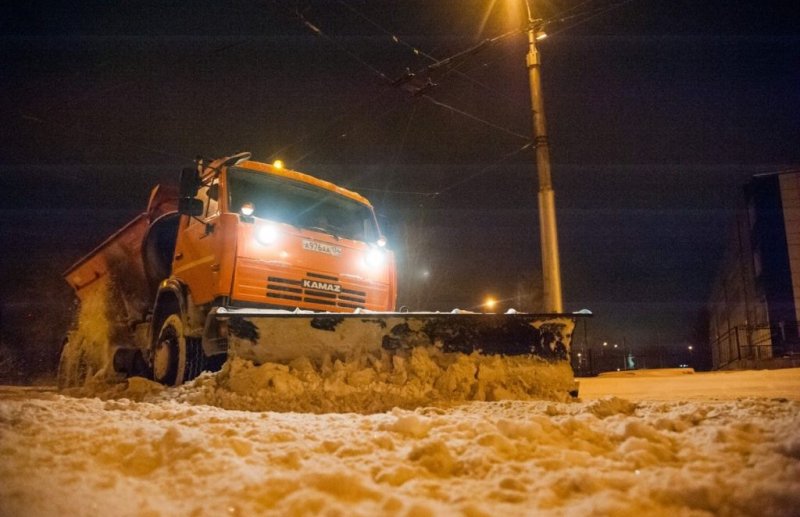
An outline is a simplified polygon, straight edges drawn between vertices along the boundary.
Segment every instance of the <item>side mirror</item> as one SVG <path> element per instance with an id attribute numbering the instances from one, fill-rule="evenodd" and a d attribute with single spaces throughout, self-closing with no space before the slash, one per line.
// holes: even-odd
<path id="1" fill-rule="evenodd" d="M 198 217 L 202 215 L 204 207 L 203 202 L 199 199 L 189 197 L 179 198 L 178 212 L 183 215 L 187 215 L 191 217 Z"/>
<path id="2" fill-rule="evenodd" d="M 197 194 L 200 184 L 200 178 L 197 169 L 192 167 L 189 167 L 182 169 L 180 177 L 180 198 L 194 198 Z"/>

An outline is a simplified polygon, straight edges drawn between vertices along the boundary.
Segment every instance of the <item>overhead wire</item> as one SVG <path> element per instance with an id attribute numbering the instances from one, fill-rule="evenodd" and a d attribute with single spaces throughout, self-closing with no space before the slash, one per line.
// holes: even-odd
<path id="1" fill-rule="evenodd" d="M 345 53 L 352 59 L 366 67 L 376 75 L 388 83 L 393 82 L 389 77 L 343 45 L 323 31 L 318 27 L 309 21 L 303 14 L 298 11 L 295 11 L 295 16 L 312 32 L 330 43 L 339 50 Z"/>
<path id="2" fill-rule="evenodd" d="M 423 57 L 433 62 L 439 62 L 440 60 L 434 56 L 409 43 L 373 20 L 343 0 L 337 0 L 338 3 L 389 37 L 396 44 L 405 47 L 415 54 Z M 512 100 L 511 97 L 468 75 L 454 68 L 453 73 L 463 78 L 489 92 L 497 96 Z M 514 31 L 519 33 L 519 30 Z"/>
<path id="3" fill-rule="evenodd" d="M 527 142 L 522 146 L 513 151 L 503 155 L 500 159 L 493 163 L 484 167 L 473 173 L 464 177 L 460 180 L 449 184 L 436 192 L 437 196 L 448 192 L 480 176 L 497 167 L 509 159 L 533 147 L 533 142 Z"/>
<path id="4" fill-rule="evenodd" d="M 421 96 L 429 102 L 510 135 L 522 138 L 527 141 L 523 146 L 503 156 L 496 162 L 440 190 L 436 195 L 453 189 L 495 168 L 510 158 L 532 147 L 532 142 L 529 136 L 520 134 L 437 100 L 427 94 Z M 573 19 L 579 18 L 576 22 L 550 33 L 554 35 L 586 23 L 592 19 L 619 8 L 634 0 L 626 0 L 591 10 L 581 12 L 580 9 L 596 0 L 586 0 L 545 19 L 545 24 L 552 23 L 563 23 Z M 441 60 L 408 43 L 343 0 L 337 0 L 338 3 L 369 24 L 391 38 L 392 42 L 408 49 L 416 55 L 420 55 L 435 63 L 425 69 L 436 68 L 460 55 L 471 53 L 472 49 L 482 47 L 485 41 L 472 48 L 462 52 L 445 60 Z M 461 77 L 465 78 L 487 90 L 497 94 L 493 88 L 474 80 L 468 75 L 454 67 L 444 75 L 454 72 Z M 518 33 L 522 31 L 518 29 L 502 36 Z M 499 95 L 508 99 L 506 95 Z M 530 9 L 529 3 L 525 5 Z"/>
<path id="5" fill-rule="evenodd" d="M 421 97 L 433 104 L 442 107 L 494 129 L 509 135 L 523 139 L 527 141 L 531 140 L 529 136 L 525 135 L 503 127 L 469 113 L 437 100 L 426 94 L 421 96 Z"/>
<path id="6" fill-rule="evenodd" d="M 561 27 L 554 31 L 550 32 L 551 35 L 555 35 L 574 28 L 590 21 L 595 18 L 620 8 L 634 1 L 635 0 L 623 0 L 618 2 L 589 11 L 584 12 L 565 17 L 552 18 L 545 22 L 548 23 L 554 23 L 556 22 L 563 23 L 571 19 L 584 17 L 574 23 Z"/>
<path id="7" fill-rule="evenodd" d="M 343 52 L 354 60 L 367 68 L 386 83 L 393 86 L 401 86 L 405 83 L 392 79 L 333 38 L 316 25 L 312 23 L 300 12 L 296 10 L 291 12 L 311 31 L 334 45 L 334 47 Z M 459 58 L 473 54 L 481 49 L 516 33 L 517 29 L 486 40 L 468 49 L 436 62 L 423 68 L 422 70 L 431 70 L 442 67 L 454 62 Z M 434 99 L 428 95 L 418 95 L 442 108 L 446 109 L 492 128 L 497 129 L 502 127 L 476 115 L 468 113 L 449 104 Z M 503 132 L 519 137 L 520 134 L 503 127 Z M 424 91 L 422 86 L 419 90 Z M 523 138 L 530 139 L 527 136 Z"/>
<path id="8" fill-rule="evenodd" d="M 390 38 L 393 43 L 405 47 L 416 55 L 424 57 L 433 62 L 405 78 L 410 79 L 421 73 L 434 71 L 444 67 L 448 67 L 442 77 L 454 73 L 493 93 L 498 94 L 496 90 L 473 79 L 459 70 L 460 63 L 453 65 L 460 58 L 472 55 L 493 43 L 512 35 L 520 33 L 522 29 L 515 29 L 496 37 L 482 41 L 472 47 L 444 59 L 437 58 L 408 43 L 343 0 L 337 0 L 339 4 Z M 532 142 L 530 137 L 489 121 L 434 98 L 426 92 L 426 88 L 436 85 L 429 80 L 427 84 L 416 89 L 416 96 L 439 107 L 453 112 L 505 134 L 526 140 L 525 144 L 513 151 L 504 155 L 497 161 L 454 183 L 436 192 L 392 191 L 392 193 L 414 195 L 435 196 L 453 189 L 495 168 L 512 157 L 532 147 Z M 329 35 L 318 26 L 310 21 L 300 12 L 295 9 L 292 13 L 309 30 L 325 40 L 373 73 L 385 83 L 394 86 L 403 85 L 404 77 L 393 81 L 383 72 Z M 621 7 L 634 0 L 626 0 L 590 11 L 569 14 L 594 1 L 587 0 L 548 18 L 545 23 L 562 23 L 579 17 L 579 21 L 550 34 L 556 34 L 583 24 L 596 17 Z M 379 189 L 360 188 L 366 191 Z M 313 151 L 300 158 L 305 159 Z M 406 89 L 414 93 L 415 89 Z M 380 192 L 388 192 L 385 188 Z M 278 0 L 272 0 L 277 5 Z"/>
<path id="9" fill-rule="evenodd" d="M 338 0 L 339 4 L 392 39 L 395 44 L 403 46 L 416 54 L 433 62 L 422 70 L 429 71 L 449 66 L 445 74 L 455 74 L 496 95 L 508 98 L 500 92 L 460 71 L 458 65 L 450 66 L 457 58 L 470 55 L 490 44 L 511 35 L 519 33 L 519 29 L 508 32 L 490 40 L 486 40 L 471 48 L 444 59 L 439 59 L 409 43 L 385 28 L 343 0 Z M 356 54 L 323 31 L 299 12 L 294 10 L 306 28 L 327 41 L 369 70 L 385 83 L 392 84 L 392 80 L 379 69 Z M 549 19 L 561 22 L 575 18 L 584 17 L 578 21 L 557 31 L 561 32 L 575 27 L 601 15 L 621 7 L 634 0 L 626 0 L 585 13 L 581 13 L 563 16 L 593 1 L 587 0 Z M 494 123 L 439 100 L 423 93 L 420 97 L 441 108 L 453 112 L 505 134 L 530 141 L 529 137 Z M 18 115 L 24 120 L 59 128 L 60 130 L 76 132 L 102 140 L 109 140 L 109 135 L 78 128 L 37 114 L 19 111 Z M 222 53 L 245 44 L 249 41 L 239 41 L 218 46 L 177 59 L 172 63 L 172 67 L 199 60 L 209 55 Z M 118 144 L 147 151 L 172 158 L 185 158 L 174 153 L 148 145 L 138 143 L 123 135 L 116 138 Z M 74 100 L 68 108 L 73 108 L 95 95 L 103 96 L 132 84 L 138 80 L 130 79 L 106 88 L 99 93 L 93 93 Z M 529 141 L 519 149 L 501 158 L 498 164 L 530 146 Z M 361 103 L 363 105 L 373 102 L 382 96 L 385 92 Z M 350 114 L 351 110 L 330 123 L 328 127 Z M 497 164 L 481 169 L 484 171 L 493 168 Z M 300 143 L 308 138 L 302 137 Z M 410 125 L 406 129 L 407 136 Z M 476 177 L 477 173 L 468 177 Z M 300 159 L 306 159 L 307 154 Z M 58 109 L 66 109 L 62 106 Z"/>
<path id="10" fill-rule="evenodd" d="M 531 148 L 533 144 L 529 136 L 521 134 L 433 98 L 426 93 L 418 96 L 429 102 L 509 135 L 527 140 L 525 144 L 513 151 L 504 155 L 497 161 L 436 192 L 390 191 L 383 189 L 361 188 L 358 190 L 388 192 L 397 194 L 435 197 L 451 190 L 495 168 L 507 160 Z M 450 64 L 458 57 L 471 54 L 487 45 L 485 41 L 446 59 L 439 59 L 410 44 L 359 11 L 343 0 L 338 0 L 338 3 L 386 35 L 390 37 L 393 43 L 403 46 L 416 55 L 424 57 L 434 63 L 417 72 L 434 70 Z M 546 19 L 544 23 L 563 23 L 578 18 L 576 22 L 550 33 L 554 35 L 581 25 L 597 17 L 619 8 L 634 0 L 626 0 L 588 11 L 575 13 L 573 12 L 591 3 L 595 0 L 587 0 Z M 295 11 L 305 26 L 334 45 L 356 61 L 365 66 L 384 81 L 396 86 L 399 80 L 391 81 L 388 76 L 328 35 L 315 25 L 310 22 L 299 12 Z M 469 80 L 475 84 L 502 97 L 508 97 L 463 73 L 455 66 L 448 69 L 445 74 L 454 73 Z M 495 38 L 495 41 L 520 32 L 520 28 Z"/>

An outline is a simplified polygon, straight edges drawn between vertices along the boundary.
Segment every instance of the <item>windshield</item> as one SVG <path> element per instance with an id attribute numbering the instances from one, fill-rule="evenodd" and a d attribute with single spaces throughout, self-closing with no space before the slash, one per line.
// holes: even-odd
<path id="1" fill-rule="evenodd" d="M 290 224 L 298 227 L 326 232 L 338 237 L 368 242 L 378 241 L 379 235 L 373 213 L 370 207 L 355 200 L 327 190 L 285 178 L 232 167 L 229 171 L 229 184 L 230 206 L 232 211 L 239 211 L 242 205 L 249 202 L 254 205 L 254 217 Z"/>

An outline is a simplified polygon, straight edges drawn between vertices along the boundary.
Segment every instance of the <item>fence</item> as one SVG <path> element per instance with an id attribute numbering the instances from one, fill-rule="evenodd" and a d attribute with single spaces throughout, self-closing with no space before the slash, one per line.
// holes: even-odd
<path id="1" fill-rule="evenodd" d="M 712 356 L 712 362 L 714 369 L 722 369 L 736 362 L 744 360 L 759 360 L 773 358 L 773 333 L 778 330 L 767 325 L 739 325 L 731 328 L 720 336 L 711 344 Z"/>

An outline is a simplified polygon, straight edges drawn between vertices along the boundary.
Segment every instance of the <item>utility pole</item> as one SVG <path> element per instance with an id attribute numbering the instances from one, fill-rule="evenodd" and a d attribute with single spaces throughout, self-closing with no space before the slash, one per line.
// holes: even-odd
<path id="1" fill-rule="evenodd" d="M 529 44 L 526 60 L 529 76 L 534 139 L 539 187 L 538 197 L 543 278 L 544 312 L 559 313 L 563 311 L 560 266 L 558 247 L 554 192 L 551 178 L 549 149 L 541 84 L 540 56 L 536 47 L 536 40 L 545 37 L 542 20 L 533 20 L 529 0 L 525 1 L 528 13 L 527 33 Z"/>

